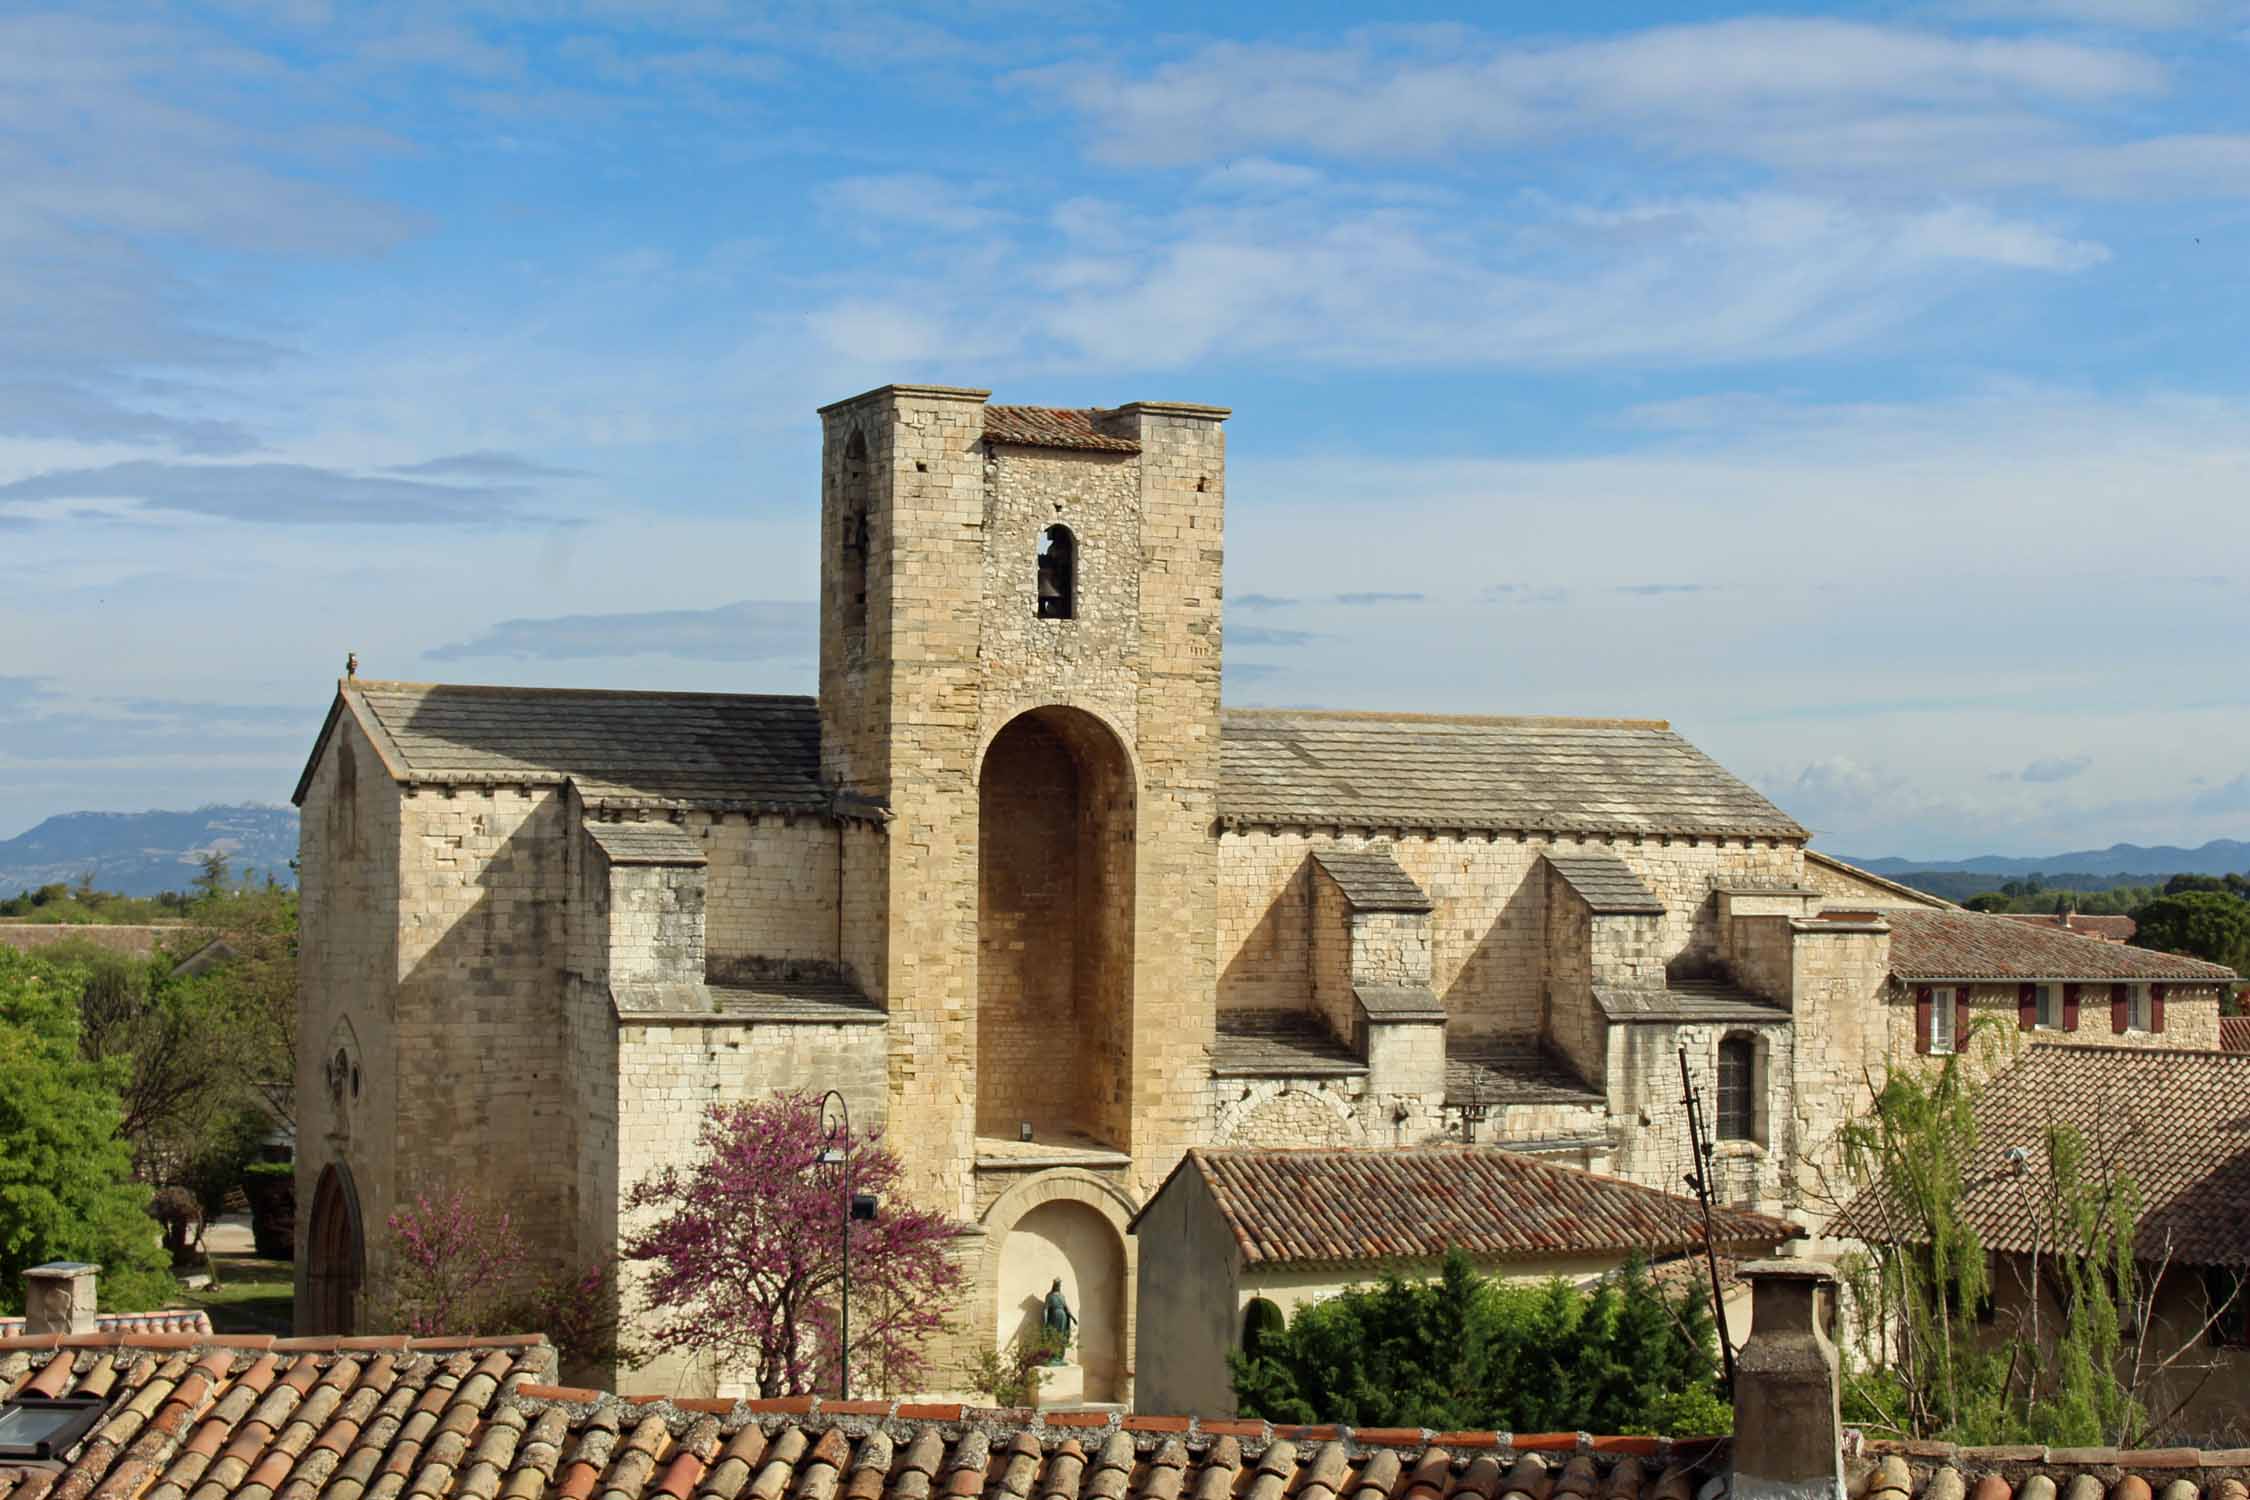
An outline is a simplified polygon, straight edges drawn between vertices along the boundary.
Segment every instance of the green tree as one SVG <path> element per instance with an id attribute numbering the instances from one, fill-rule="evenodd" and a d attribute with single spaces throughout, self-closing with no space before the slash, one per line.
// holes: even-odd
<path id="1" fill-rule="evenodd" d="M 2217 891 L 2187 891 L 2179 894 L 2160 896 L 2138 907 L 2132 914 L 2137 925 L 2136 944 L 2194 957 L 2240 969 L 2250 962 L 2250 903 Z"/>
<path id="2" fill-rule="evenodd" d="M 1968 910 L 1987 913 L 2009 911 L 2011 898 L 2002 892 L 1990 891 L 1971 896 L 1964 904 Z"/>
<path id="3" fill-rule="evenodd" d="M 132 1180 L 130 1150 L 117 1130 L 123 1115 L 118 1092 L 128 1073 L 122 1060 L 90 1061 L 79 1052 L 79 1003 L 87 975 L 81 966 L 40 961 L 9 948 L 0 948 L 0 1310 L 19 1310 L 24 1269 L 53 1259 L 89 1260 L 103 1265 L 102 1304 L 118 1311 L 162 1306 L 174 1290 L 158 1240 L 157 1225 L 146 1213 L 150 1192 Z"/>
<path id="4" fill-rule="evenodd" d="M 223 851 L 214 849 L 204 855 L 197 874 L 192 881 L 201 899 L 212 900 L 224 894 L 230 882 L 230 869 L 228 857 Z"/>
<path id="5" fill-rule="evenodd" d="M 1288 1423 L 1333 1422 L 1460 1429 L 1710 1432 L 1724 1429 L 1726 1407 L 1715 1386 L 1715 1337 L 1707 1307 L 1694 1293 L 1670 1297 L 1637 1265 L 1587 1291 L 1558 1280 L 1529 1287 L 1480 1278 L 1464 1255 L 1454 1252 L 1431 1283 L 1394 1277 L 1300 1309 L 1282 1331 L 1265 1319 L 1229 1365 L 1242 1411 Z"/>

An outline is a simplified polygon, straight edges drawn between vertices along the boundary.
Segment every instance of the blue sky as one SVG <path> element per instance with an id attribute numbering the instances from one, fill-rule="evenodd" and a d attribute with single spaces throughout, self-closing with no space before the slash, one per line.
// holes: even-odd
<path id="1" fill-rule="evenodd" d="M 281 4 L 0 11 L 0 824 L 4 836 L 60 810 L 285 799 L 347 649 L 372 677 L 809 692 L 818 404 L 892 379 L 990 386 L 998 399 L 1069 405 L 1170 398 L 1230 405 L 1228 698 L 1232 703 L 1664 716 L 1847 853 L 1937 855 L 2243 836 L 2250 827 L 2250 523 L 2250 10 L 2232 0 L 1974 0 L 1805 12 L 1620 4 L 1569 30 L 1525 28 L 1526 8 L 1275 7 L 549 3 Z"/>

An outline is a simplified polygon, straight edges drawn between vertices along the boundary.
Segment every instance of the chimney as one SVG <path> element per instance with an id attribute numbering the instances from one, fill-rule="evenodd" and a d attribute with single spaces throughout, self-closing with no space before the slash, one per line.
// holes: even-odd
<path id="1" fill-rule="evenodd" d="M 1843 1500 L 1838 1353 L 1826 1330 L 1838 1283 L 1832 1267 L 1807 1259 L 1783 1259 L 1749 1263 L 1739 1272 L 1753 1286 L 1752 1331 L 1736 1359 L 1732 1500 Z"/>
<path id="2" fill-rule="evenodd" d="M 28 1269 L 25 1274 L 26 1333 L 32 1335 L 51 1334 L 74 1335 L 95 1332 L 99 1266 L 93 1263 L 56 1261 Z"/>

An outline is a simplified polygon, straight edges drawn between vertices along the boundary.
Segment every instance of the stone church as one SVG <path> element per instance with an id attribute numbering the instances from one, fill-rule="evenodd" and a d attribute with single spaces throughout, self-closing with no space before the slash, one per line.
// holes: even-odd
<path id="1" fill-rule="evenodd" d="M 2222 969 L 1961 911 L 1806 851 L 1807 830 L 1658 721 L 1223 709 L 1224 409 L 1157 402 L 1083 411 L 989 404 L 984 390 L 892 385 L 822 409 L 819 696 L 546 690 L 345 680 L 302 776 L 298 1319 L 304 1332 L 350 1330 L 380 1265 L 383 1216 L 417 1188 L 495 1190 L 557 1260 L 583 1264 L 616 1251 L 623 1195 L 656 1165 L 692 1150 L 703 1107 L 780 1088 L 837 1089 L 904 1159 L 917 1200 L 963 1223 L 962 1348 L 1015 1338 L 1057 1276 L 1078 1313 L 1085 1398 L 1126 1399 L 1134 1361 L 1135 1212 L 1191 1145 L 1391 1145 L 1473 1137 L 1672 1189 L 1688 1161 L 1678 1068 L 1683 1049 L 1720 1138 L 1716 1177 L 1728 1202 L 1811 1215 L 1804 1172 L 1861 1101 L 1869 1064 L 1968 1044 L 1978 1007 L 2037 1026 L 2113 1014 L 2115 1043 L 2213 1047 Z M 717 1376 L 671 1366 L 626 1381 L 674 1391 Z"/>

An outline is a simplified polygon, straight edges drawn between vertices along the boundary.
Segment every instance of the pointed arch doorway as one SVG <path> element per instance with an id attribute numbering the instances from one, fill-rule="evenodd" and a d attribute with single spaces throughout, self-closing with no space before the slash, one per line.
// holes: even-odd
<path id="1" fill-rule="evenodd" d="M 339 1162 L 324 1167 L 315 1189 L 307 1242 L 306 1300 L 299 1321 L 304 1333 L 347 1335 L 355 1333 L 360 1295 L 364 1279 L 365 1251 L 359 1200 L 348 1167 Z"/>

